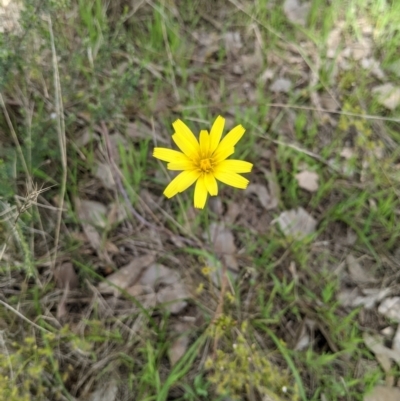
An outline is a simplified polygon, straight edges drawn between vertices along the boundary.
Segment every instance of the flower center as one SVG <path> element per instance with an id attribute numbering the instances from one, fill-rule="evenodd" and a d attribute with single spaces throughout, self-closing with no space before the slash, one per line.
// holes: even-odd
<path id="1" fill-rule="evenodd" d="M 210 158 L 205 158 L 207 159 L 201 159 L 199 162 L 199 167 L 202 172 L 209 172 L 212 170 L 213 170 L 212 162 Z"/>

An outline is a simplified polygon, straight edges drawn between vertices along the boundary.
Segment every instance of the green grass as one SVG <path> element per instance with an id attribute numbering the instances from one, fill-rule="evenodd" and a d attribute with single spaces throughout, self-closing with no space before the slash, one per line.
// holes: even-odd
<path id="1" fill-rule="evenodd" d="M 6 103 L 0 114 L 1 241 L 6 246 L 0 260 L 2 294 L 0 309 L 0 400 L 67 400 L 86 396 L 108 380 L 117 383 L 120 399 L 155 400 L 221 400 L 225 397 L 250 400 L 268 394 L 278 399 L 320 400 L 324 396 L 334 401 L 359 400 L 385 377 L 362 341 L 363 332 L 382 330 L 382 326 L 362 323 L 358 309 L 343 308 L 336 299 L 342 284 L 335 270 L 349 252 L 368 258 L 382 277 L 396 273 L 392 261 L 400 233 L 398 214 L 398 110 L 388 111 L 371 94 L 372 87 L 382 83 L 350 58 L 348 70 L 335 71 L 335 61 L 327 57 L 327 39 L 339 22 L 343 23 L 343 41 L 338 51 L 363 37 L 361 20 L 372 25 L 373 48 L 370 56 L 378 60 L 389 81 L 396 82 L 396 74 L 391 66 L 398 60 L 400 6 L 394 2 L 353 0 L 332 2 L 313 0 L 306 27 L 291 24 L 276 1 L 224 2 L 216 6 L 211 2 L 162 1 L 143 4 L 135 9 L 123 1 L 106 5 L 102 0 L 34 3 L 26 0 L 19 32 L 0 34 L 0 91 Z M 242 272 L 226 293 L 221 317 L 214 321 L 220 295 L 202 269 L 215 256 L 203 234 L 209 224 L 222 218 L 214 213 L 193 212 L 193 189 L 168 200 L 161 195 L 172 174 L 151 156 L 153 147 L 169 143 L 174 119 L 181 118 L 196 132 L 209 127 L 218 114 L 228 117 L 228 128 L 241 123 L 247 131 L 234 156 L 255 163 L 250 182 L 266 184 L 266 174 L 280 187 L 279 207 L 266 211 L 254 199 L 229 227 L 234 232 Z M 179 319 L 159 307 L 152 311 L 127 294 L 109 305 L 95 287 L 111 271 L 152 247 L 156 234 L 159 238 L 157 260 L 180 272 L 194 289 L 186 317 L 195 319 L 189 331 L 190 344 L 184 356 L 172 367 L 167 354 L 174 339 L 173 326 Z M 97 163 L 110 163 L 104 129 L 123 138 L 112 155 L 131 206 L 158 230 L 152 231 L 130 214 L 122 224 L 107 224 L 101 234 L 102 250 L 93 250 L 82 235 L 81 223 L 74 205 L 75 197 L 108 203 L 127 201 L 118 190 L 104 188 L 95 174 Z M 286 238 L 274 223 L 261 232 L 256 232 L 245 222 L 256 212 L 272 221 L 283 211 L 302 206 L 318 220 L 317 232 L 300 241 Z M 80 283 L 65 320 L 56 318 L 62 292 L 55 287 L 52 264 L 57 246 L 57 264 L 72 260 Z M 333 93 L 342 106 L 333 126 L 317 110 L 312 96 L 317 90 L 319 95 Z M 294 86 L 288 95 L 273 94 L 259 77 L 267 68 L 291 80 Z M 66 149 L 60 147 L 53 56 L 57 57 L 65 123 Z M 27 179 L 50 189 L 15 220 L 28 190 Z M 300 189 L 295 175 L 305 169 L 319 173 L 319 189 L 313 194 Z M 241 75 L 231 73 L 234 65 L 242 63 L 241 55 L 253 55 L 255 46 L 260 46 L 261 62 Z M 59 230 L 56 225 L 63 170 L 60 155 L 67 150 L 67 174 L 64 209 Z M 221 186 L 220 194 L 224 209 L 250 198 L 242 192 Z M 242 47 L 236 54 L 212 37 L 232 32 L 240 32 Z M 303 325 L 312 324 L 313 341 L 305 349 L 295 350 Z M 145 125 L 148 138 L 130 138 L 127 126 L 133 122 Z M 107 265 L 101 254 L 111 244 L 117 247 L 116 266 Z M 162 229 L 197 241 L 179 246 Z M 52 18 L 56 55 L 52 54 L 49 25 L 39 12 Z M 344 147 L 352 147 L 353 155 L 348 161 L 340 155 Z M 350 245 L 343 242 L 350 231 L 357 238 Z M 247 374 L 252 369 L 263 371 L 262 378 Z M 152 195 L 153 203 L 142 200 L 145 190 Z M 318 82 L 310 83 L 311 70 L 318 73 Z M 372 366 L 361 373 L 357 369 L 360 364 Z M 90 134 L 87 143 L 79 144 L 86 132 Z M 17 207 L 11 212 L 6 203 Z"/>

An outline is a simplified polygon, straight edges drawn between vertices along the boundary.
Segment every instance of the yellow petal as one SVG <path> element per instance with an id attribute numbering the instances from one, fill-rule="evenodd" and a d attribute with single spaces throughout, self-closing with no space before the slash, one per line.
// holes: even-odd
<path id="1" fill-rule="evenodd" d="M 217 148 L 217 152 L 221 149 L 234 147 L 241 138 L 245 132 L 245 128 L 241 125 L 234 127 L 222 140 Z"/>
<path id="2" fill-rule="evenodd" d="M 246 161 L 229 159 L 230 160 L 225 160 L 221 161 L 218 165 L 218 170 L 220 171 L 236 173 L 246 173 L 251 171 L 253 166 L 253 164 Z"/>
<path id="3" fill-rule="evenodd" d="M 209 173 L 204 175 L 204 179 L 205 185 L 209 194 L 212 196 L 216 196 L 218 193 L 218 185 L 216 180 L 213 174 Z"/>
<path id="4" fill-rule="evenodd" d="M 178 193 L 182 192 L 188 188 L 199 178 L 200 174 L 197 170 L 188 170 L 181 173 L 171 181 L 164 191 L 164 195 L 168 198 L 170 198 L 174 196 Z"/>
<path id="5" fill-rule="evenodd" d="M 213 162 L 216 164 L 218 164 L 234 153 L 234 147 L 226 148 L 221 148 L 219 147 L 215 153 L 213 157 Z"/>
<path id="6" fill-rule="evenodd" d="M 178 119 L 172 124 L 176 134 L 172 137 L 180 138 L 178 140 L 181 144 L 185 144 L 186 151 L 179 145 L 175 139 L 174 140 L 175 142 L 185 154 L 189 156 L 190 152 L 198 152 L 199 148 L 199 144 L 196 138 L 188 126 Z"/>
<path id="7" fill-rule="evenodd" d="M 201 176 L 197 181 L 194 194 L 194 207 L 197 208 L 203 209 L 205 205 L 207 197 L 207 190 L 203 176 Z"/>
<path id="8" fill-rule="evenodd" d="M 205 130 L 201 130 L 200 133 L 199 139 L 200 145 L 200 149 L 201 157 L 205 157 L 204 158 L 208 157 L 209 153 L 209 149 L 210 139 L 208 132 Z"/>
<path id="9" fill-rule="evenodd" d="M 228 185 L 232 186 L 236 188 L 245 189 L 250 181 L 236 173 L 231 172 L 219 171 L 217 168 L 215 172 L 214 170 L 214 175 L 216 179 Z"/>
<path id="10" fill-rule="evenodd" d="M 167 162 L 171 162 L 188 160 L 187 156 L 182 153 L 175 150 L 164 148 L 160 148 L 156 147 L 153 151 L 153 157 Z"/>
<path id="11" fill-rule="evenodd" d="M 172 137 L 173 140 L 182 152 L 189 158 L 194 158 L 199 152 L 199 146 L 197 143 L 197 147 L 194 147 L 190 140 L 187 139 L 184 135 L 179 133 L 175 133 Z"/>
<path id="12" fill-rule="evenodd" d="M 224 127 L 225 121 L 225 120 L 222 116 L 218 116 L 214 122 L 211 129 L 210 134 L 210 153 L 214 152 L 217 148 L 219 143 L 220 142 Z"/>
<path id="13" fill-rule="evenodd" d="M 170 170 L 193 170 L 197 168 L 191 160 L 183 160 L 181 161 L 177 161 L 171 162 L 167 164 L 167 168 Z"/>

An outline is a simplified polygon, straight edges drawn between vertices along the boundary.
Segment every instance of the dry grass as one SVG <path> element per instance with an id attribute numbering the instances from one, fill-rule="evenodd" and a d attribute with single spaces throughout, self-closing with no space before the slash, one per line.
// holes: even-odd
<path id="1" fill-rule="evenodd" d="M 312 1 L 305 26 L 293 24 L 281 4 L 230 0 L 221 2 L 148 1 L 103 3 L 99 0 L 36 4 L 26 0 L 19 30 L 0 34 L 5 51 L 0 55 L 1 95 L 0 140 L 1 216 L 0 299 L 0 399 L 87 400 L 194 400 L 243 399 L 360 400 L 377 382 L 396 383 L 398 371 L 382 369 L 363 341 L 363 333 L 389 333 L 398 325 L 378 312 L 379 301 L 398 292 L 398 119 L 395 111 L 384 107 L 372 90 L 383 82 L 396 82 L 395 60 L 398 35 L 392 28 L 396 21 L 396 6 L 351 1 L 328 5 L 319 0 Z M 249 191 L 241 192 L 223 186 L 204 212 L 195 211 L 190 190 L 168 201 L 162 194 L 171 174 L 151 156 L 153 147 L 170 145 L 171 122 L 180 117 L 196 132 L 208 127 L 218 113 L 226 116 L 228 127 L 241 123 L 248 129 L 234 156 L 254 162 Z M 300 209 L 313 228 L 304 238 L 279 226 L 281 212 Z M 318 187 L 311 191 L 303 189 L 295 176 L 304 170 L 318 175 Z M 384 288 L 390 289 L 369 308 L 365 305 Z M 376 69 L 364 67 L 375 59 L 384 77 Z M 386 346 L 392 345 L 393 334 L 385 334 Z M 359 306 L 348 293 L 358 295 Z"/>

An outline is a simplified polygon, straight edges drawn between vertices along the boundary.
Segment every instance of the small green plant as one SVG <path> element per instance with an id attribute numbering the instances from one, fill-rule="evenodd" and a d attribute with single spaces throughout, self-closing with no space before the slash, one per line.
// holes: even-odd
<path id="1" fill-rule="evenodd" d="M 4 341 L 4 335 L 2 332 L 0 346 L 1 350 L 0 355 L 0 401 L 29 401 L 33 399 L 38 400 L 44 399 L 49 389 L 47 375 L 51 375 L 53 367 L 51 360 L 49 356 L 53 351 L 44 344 L 39 345 L 36 337 L 32 336 L 28 336 L 21 342 L 15 342 L 10 345 Z M 44 334 L 49 342 L 55 338 L 52 334 Z M 57 394 L 57 389 L 52 389 L 53 394 Z"/>
<path id="2" fill-rule="evenodd" d="M 249 344 L 245 337 L 248 330 L 246 321 L 241 326 L 240 332 L 237 336 L 230 349 L 221 350 L 217 350 L 215 358 L 210 357 L 206 362 L 206 368 L 210 370 L 208 380 L 215 385 L 217 393 L 238 399 L 242 399 L 243 394 L 249 395 L 257 393 L 261 396 L 268 397 L 275 401 L 286 400 L 299 401 L 299 396 L 296 385 L 293 385 L 291 377 L 289 373 L 273 365 L 265 352 L 257 348 L 255 344 Z"/>

